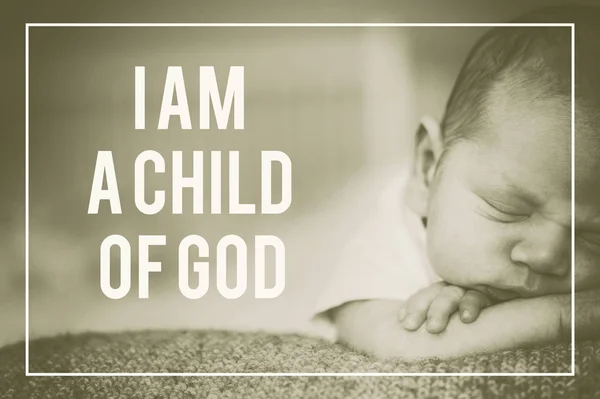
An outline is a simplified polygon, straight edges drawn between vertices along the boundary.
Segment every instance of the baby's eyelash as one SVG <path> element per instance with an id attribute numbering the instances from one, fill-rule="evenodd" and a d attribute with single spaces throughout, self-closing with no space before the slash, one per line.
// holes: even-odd
<path id="1" fill-rule="evenodd" d="M 513 223 L 518 222 L 524 220 L 530 216 L 528 214 L 518 213 L 504 209 L 500 209 L 500 207 L 487 200 L 483 197 L 482 199 L 488 206 L 491 209 L 495 212 L 500 214 L 500 216 L 496 215 L 490 215 L 493 219 L 499 222 L 504 223 Z"/>

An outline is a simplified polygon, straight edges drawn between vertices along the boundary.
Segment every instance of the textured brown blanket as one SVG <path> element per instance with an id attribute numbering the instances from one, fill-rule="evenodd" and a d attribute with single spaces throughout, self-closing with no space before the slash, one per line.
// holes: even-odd
<path id="1" fill-rule="evenodd" d="M 135 332 L 115 334 L 89 334 L 57 337 L 32 341 L 30 347 L 30 371 L 36 372 L 360 372 L 564 372 L 570 369 L 570 353 L 567 346 L 563 345 L 474 356 L 446 361 L 431 359 L 409 363 L 400 360 L 382 361 L 322 341 L 291 335 L 271 335 L 260 333 L 237 333 L 214 331 L 194 331 L 190 332 Z M 531 398 L 600 397 L 600 341 L 578 343 L 576 350 L 576 377 L 391 377 L 160 377 L 24 377 L 24 344 L 15 344 L 0 349 L 0 394 L 2 398 L 208 398 L 259 397 L 269 398 L 292 397 L 325 398 L 458 398 Z"/>

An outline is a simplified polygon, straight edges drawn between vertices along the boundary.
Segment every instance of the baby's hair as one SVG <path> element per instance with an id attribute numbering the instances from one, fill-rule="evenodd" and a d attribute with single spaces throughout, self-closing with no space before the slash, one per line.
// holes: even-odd
<path id="1" fill-rule="evenodd" d="M 528 99 L 545 98 L 554 98 L 568 102 L 570 110 L 571 90 L 571 27 L 539 27 L 497 27 L 489 31 L 478 41 L 469 54 L 459 74 L 447 103 L 441 126 L 447 150 L 453 143 L 466 139 L 471 139 L 485 128 L 487 120 L 486 108 L 495 90 L 501 85 L 508 90 L 524 87 Z M 588 126 L 599 120 L 600 98 L 600 46 L 598 42 L 600 35 L 600 8 L 589 6 L 559 6 L 535 10 L 513 21 L 517 23 L 575 23 L 575 69 L 576 103 L 578 111 L 584 111 L 580 120 Z"/>

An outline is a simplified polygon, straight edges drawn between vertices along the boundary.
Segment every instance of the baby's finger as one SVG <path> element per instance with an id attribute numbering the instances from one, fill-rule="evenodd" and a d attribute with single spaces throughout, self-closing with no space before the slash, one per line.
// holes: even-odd
<path id="1" fill-rule="evenodd" d="M 481 310 L 491 305 L 491 301 L 486 295 L 474 290 L 470 290 L 465 293 L 460 302 L 459 308 L 460 316 L 461 320 L 465 323 L 470 323 L 476 320 L 480 314 Z"/>
<path id="2" fill-rule="evenodd" d="M 465 290 L 460 287 L 450 285 L 443 288 L 438 296 L 433 301 L 430 306 L 428 311 L 426 327 L 428 332 L 435 334 L 442 332 L 447 326 L 450 316 L 457 311 Z"/>
<path id="3" fill-rule="evenodd" d="M 399 321 L 403 321 L 409 313 L 413 312 L 417 312 L 419 308 L 423 306 L 427 301 L 427 297 L 434 298 L 441 289 L 445 283 L 441 282 L 422 289 L 418 291 L 405 301 L 402 305 L 398 313 L 398 317 Z"/>
<path id="4" fill-rule="evenodd" d="M 407 302 L 403 303 L 398 313 L 398 319 L 401 323 L 403 321 L 406 316 L 406 303 Z"/>
<path id="5" fill-rule="evenodd" d="M 423 324 L 426 319 L 428 310 L 430 305 L 446 284 L 444 283 L 437 283 L 419 291 L 415 294 L 405 303 L 404 310 L 401 309 L 400 313 L 404 312 L 405 316 L 403 319 L 402 324 L 405 329 L 412 331 L 418 329 Z"/>

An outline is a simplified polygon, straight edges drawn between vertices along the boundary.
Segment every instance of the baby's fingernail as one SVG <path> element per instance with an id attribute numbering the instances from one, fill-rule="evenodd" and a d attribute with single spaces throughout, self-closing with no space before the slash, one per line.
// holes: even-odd
<path id="1" fill-rule="evenodd" d="M 399 321 L 403 321 L 406 316 L 406 308 L 404 307 L 402 307 L 398 313 Z"/>
<path id="2" fill-rule="evenodd" d="M 419 328 L 417 317 L 414 315 L 408 315 L 404 320 L 403 322 L 403 326 L 408 329 L 416 329 L 418 326 Z"/>
<path id="3" fill-rule="evenodd" d="M 437 331 L 439 330 L 441 326 L 440 325 L 442 324 L 440 319 L 434 318 L 429 318 L 427 321 L 427 326 L 428 330 Z"/>
<path id="4" fill-rule="evenodd" d="M 462 313 L 462 317 L 463 321 L 465 319 L 470 319 L 471 315 L 471 312 L 468 310 L 464 310 Z"/>

